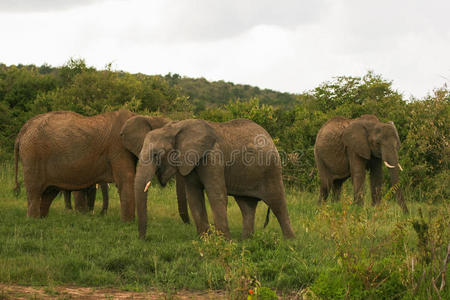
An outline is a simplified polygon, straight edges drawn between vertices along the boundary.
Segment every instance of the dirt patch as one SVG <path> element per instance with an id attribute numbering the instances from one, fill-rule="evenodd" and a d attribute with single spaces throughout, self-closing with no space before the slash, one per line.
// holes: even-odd
<path id="1" fill-rule="evenodd" d="M 100 289 L 85 287 L 71 287 L 67 286 L 59 287 L 34 287 L 15 285 L 0 284 L 0 300 L 13 299 L 178 299 L 182 300 L 193 299 L 207 300 L 214 299 L 227 299 L 225 293 L 221 291 L 178 291 L 172 294 L 154 290 L 143 292 L 131 292 L 114 289 Z"/>

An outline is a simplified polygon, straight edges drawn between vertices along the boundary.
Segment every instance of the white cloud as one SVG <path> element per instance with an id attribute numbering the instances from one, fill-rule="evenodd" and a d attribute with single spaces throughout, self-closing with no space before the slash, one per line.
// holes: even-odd
<path id="1" fill-rule="evenodd" d="M 71 9 L 71 8 L 89 5 L 97 2 L 108 1 L 106 0 L 77 0 L 75 1 L 65 0 L 7 0 L 2 0 L 0 3 L 0 12 L 15 12 L 20 13 L 35 12 L 39 12 L 54 11 Z"/>
<path id="2" fill-rule="evenodd" d="M 0 61 L 9 64 L 27 63 L 61 65 L 71 56 L 85 58 L 88 63 L 101 68 L 111 61 L 119 69 L 150 74 L 178 73 L 183 75 L 244 83 L 285 91 L 300 92 L 313 88 L 334 76 L 343 75 L 362 75 L 371 69 L 394 82 L 394 86 L 407 95 L 423 96 L 434 88 L 442 85 L 450 75 L 450 29 L 447 16 L 450 6 L 449 1 L 381 1 L 370 3 L 355 0 L 291 1 L 219 1 L 215 0 L 129 1 L 83 1 L 74 6 L 55 1 L 46 0 L 40 10 L 13 8 L 3 9 L 8 1 L 0 3 L 0 23 L 2 42 L 0 49 Z"/>

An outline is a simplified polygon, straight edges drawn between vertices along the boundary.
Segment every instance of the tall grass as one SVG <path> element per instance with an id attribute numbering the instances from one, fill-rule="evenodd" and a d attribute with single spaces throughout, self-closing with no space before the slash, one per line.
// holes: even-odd
<path id="1" fill-rule="evenodd" d="M 53 201 L 48 218 L 42 219 L 31 219 L 26 217 L 27 203 L 23 186 L 21 195 L 17 199 L 11 190 L 14 185 L 12 164 L 4 163 L 1 167 L 0 180 L 0 282 L 30 285 L 71 285 L 109 287 L 117 287 L 129 290 L 143 290 L 155 287 L 166 291 L 180 289 L 202 290 L 207 289 L 226 289 L 234 285 L 230 284 L 236 274 L 244 274 L 248 279 L 245 286 L 267 287 L 283 293 L 301 292 L 313 294 L 327 298 L 337 298 L 352 295 L 371 298 L 380 286 L 384 287 L 382 297 L 401 298 L 427 293 L 425 287 L 413 292 L 406 277 L 412 274 L 406 272 L 407 259 L 419 250 L 417 236 L 409 223 L 419 216 L 419 209 L 432 212 L 450 219 L 449 207 L 445 204 L 430 204 L 408 203 L 412 214 L 405 217 L 396 203 L 389 202 L 374 208 L 370 206 L 368 197 L 364 207 L 350 206 L 351 190 L 345 188 L 342 202 L 318 206 L 316 193 L 303 192 L 291 187 L 287 189 L 287 200 L 292 224 L 297 237 L 292 241 L 283 240 L 277 220 L 273 215 L 267 228 L 263 229 L 266 207 L 263 203 L 258 206 L 256 221 L 256 233 L 253 238 L 242 241 L 240 237 L 242 226 L 241 213 L 231 197 L 228 206 L 228 214 L 232 239 L 231 243 L 214 243 L 196 236 L 195 225 L 184 225 L 178 216 L 174 184 L 164 188 L 154 185 L 149 192 L 149 207 L 148 238 L 144 241 L 138 239 L 136 222 L 125 223 L 120 221 L 119 201 L 116 188 L 112 186 L 110 193 L 110 208 L 106 217 L 100 217 L 101 192 L 97 196 L 96 209 L 93 214 L 82 214 L 64 209 L 64 200 L 59 196 Z M 373 287 L 358 284 L 358 278 L 349 277 L 348 271 L 368 268 L 376 263 L 384 281 Z M 449 228 L 443 228 L 443 239 L 449 240 Z M 341 294 L 329 290 L 332 282 L 337 285 L 334 290 L 343 289 Z M 205 251 L 205 247 L 218 247 L 218 253 Z M 354 256 L 355 261 L 346 261 L 345 252 Z M 393 261 L 396 265 L 402 272 L 392 271 Z M 404 249 L 397 253 L 392 251 L 396 246 Z M 362 270 L 358 276 L 363 277 L 370 274 Z M 394 235 L 391 243 L 382 243 Z M 448 295 L 448 283 L 442 295 Z M 391 283 L 397 277 L 395 283 L 385 287 L 385 283 Z M 395 230 L 403 225 L 401 233 Z M 361 290 L 368 293 L 356 293 Z"/>

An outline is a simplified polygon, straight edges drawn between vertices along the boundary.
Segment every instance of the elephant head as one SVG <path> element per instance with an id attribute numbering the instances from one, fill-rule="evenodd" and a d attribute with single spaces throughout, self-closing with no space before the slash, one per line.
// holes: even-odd
<path id="1" fill-rule="evenodd" d="M 127 120 L 123 126 L 122 126 L 120 134 L 122 142 L 125 148 L 131 152 L 137 157 L 139 157 L 146 134 L 150 131 L 162 127 L 171 121 L 167 118 L 150 116 L 137 115 Z"/>
<path id="2" fill-rule="evenodd" d="M 192 172 L 192 171 L 204 154 L 214 146 L 216 139 L 214 130 L 203 120 L 187 120 L 183 121 L 170 123 L 163 127 L 149 132 L 145 137 L 142 149 L 139 155 L 139 162 L 136 173 L 135 182 L 135 194 L 137 203 L 138 225 L 140 238 L 145 238 L 147 222 L 147 190 L 154 175 L 157 175 L 160 184 L 164 186 L 170 178 L 178 172 L 180 175 L 185 176 Z"/>
<path id="3" fill-rule="evenodd" d="M 368 160 L 373 156 L 382 159 L 384 163 L 388 168 L 393 169 L 397 168 L 402 169 L 399 163 L 398 151 L 401 144 L 397 130 L 393 122 L 384 123 L 379 121 L 374 115 L 364 115 L 363 116 L 355 120 L 347 127 L 343 130 L 343 141 L 345 146 L 360 156 Z"/>

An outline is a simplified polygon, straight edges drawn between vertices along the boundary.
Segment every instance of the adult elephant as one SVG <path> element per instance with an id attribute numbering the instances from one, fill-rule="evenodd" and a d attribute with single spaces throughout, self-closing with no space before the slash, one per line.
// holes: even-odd
<path id="1" fill-rule="evenodd" d="M 291 238 L 295 236 L 291 227 L 285 198 L 280 158 L 276 148 L 270 136 L 262 127 L 251 121 L 242 118 L 224 123 L 217 123 L 200 120 L 187 120 L 170 123 L 162 128 L 151 131 L 146 135 L 139 159 L 135 181 L 139 234 L 140 238 L 145 238 L 147 226 L 147 189 L 155 173 L 163 186 L 176 173 L 184 182 L 187 200 L 199 234 L 206 232 L 209 226 L 204 197 L 205 189 L 210 203 L 216 228 L 230 238 L 227 215 L 227 195 L 234 196 L 241 210 L 243 219 L 243 239 L 253 234 L 256 207 L 259 200 L 263 200 L 270 208 L 277 218 L 285 238 Z"/>
<path id="2" fill-rule="evenodd" d="M 148 117 L 138 115 L 133 117 L 126 121 L 121 130 L 120 136 L 121 136 L 123 145 L 126 145 L 127 149 L 131 152 L 138 158 L 140 154 L 144 141 L 144 139 L 148 132 L 158 127 L 149 125 Z M 189 224 L 189 216 L 183 178 L 178 174 L 176 176 L 176 190 L 178 205 L 178 209 L 180 217 L 184 223 Z M 162 121 L 157 125 L 165 124 L 172 121 L 166 118 L 162 118 Z"/>
<path id="3" fill-rule="evenodd" d="M 15 144 L 15 166 L 16 190 L 19 186 L 17 179 L 19 157 L 22 162 L 28 202 L 27 216 L 36 218 L 47 216 L 51 203 L 60 190 L 80 190 L 91 186 L 99 182 L 115 182 L 119 192 L 121 209 L 121 220 L 128 221 L 133 219 L 135 214 L 134 185 L 136 158 L 129 150 L 135 145 L 130 145 L 121 139 L 120 132 L 125 122 L 136 115 L 128 110 L 120 110 L 90 117 L 86 117 L 76 113 L 67 111 L 50 112 L 36 116 L 25 123 L 18 135 Z M 139 116 L 146 124 L 146 131 L 161 127 L 169 121 L 165 118 Z M 135 139 L 144 138 L 145 134 L 139 137 L 136 132 L 130 138 Z"/>
<path id="4" fill-rule="evenodd" d="M 82 212 L 93 211 L 94 209 L 97 187 L 100 187 L 102 193 L 103 205 L 100 214 L 104 216 L 107 212 L 109 204 L 108 185 L 107 183 L 100 183 L 78 191 L 73 191 L 74 196 L 75 208 L 78 211 Z M 71 198 L 71 191 L 66 190 L 62 193 L 64 194 L 65 208 L 68 209 L 72 209 Z"/>
<path id="5" fill-rule="evenodd" d="M 319 203 L 326 200 L 330 191 L 333 190 L 333 197 L 335 201 L 339 200 L 342 184 L 347 178 L 352 177 L 354 193 L 354 202 L 362 205 L 366 170 L 370 170 L 370 180 L 372 199 L 374 205 L 381 201 L 381 187 L 383 179 L 382 163 L 389 168 L 392 186 L 397 186 L 399 181 L 399 170 L 402 170 L 399 161 L 398 151 L 400 146 L 400 141 L 397 130 L 393 122 L 384 123 L 379 121 L 375 115 L 364 115 L 359 118 L 353 119 L 347 119 L 343 117 L 334 117 L 324 124 L 317 135 L 314 150 L 316 165 L 318 169 L 320 180 L 320 190 Z M 404 212 L 408 212 L 401 190 L 397 187 L 396 196 L 398 203 Z"/>

